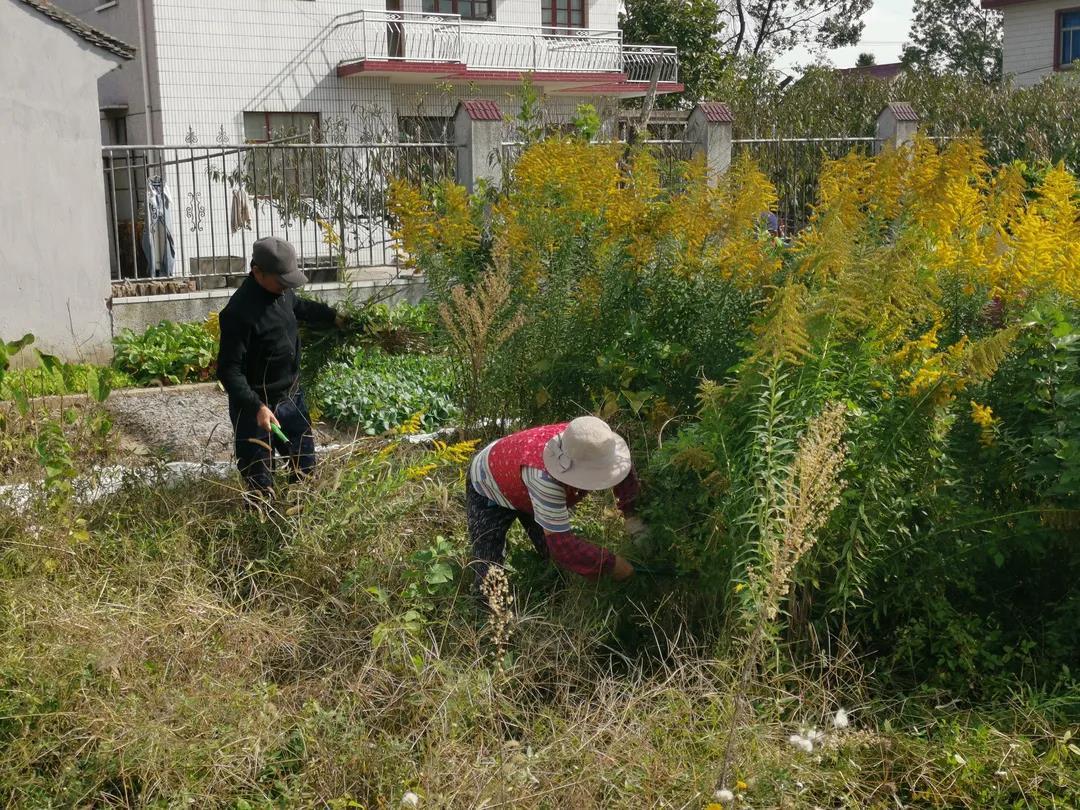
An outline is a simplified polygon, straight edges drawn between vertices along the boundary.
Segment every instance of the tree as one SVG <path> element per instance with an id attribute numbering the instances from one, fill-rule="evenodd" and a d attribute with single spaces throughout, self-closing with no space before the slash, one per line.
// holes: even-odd
<path id="1" fill-rule="evenodd" d="M 1001 79 L 1002 51 L 1002 25 L 1000 12 L 983 10 L 978 0 L 916 0 L 914 8 L 915 13 L 910 35 L 911 41 L 904 46 L 903 60 L 905 64 L 937 74 L 951 72 L 989 82 Z"/>
<path id="2" fill-rule="evenodd" d="M 859 54 L 856 61 L 855 67 L 868 67 L 876 65 L 876 58 L 874 54 L 869 52 L 864 52 Z"/>
<path id="3" fill-rule="evenodd" d="M 730 0 L 726 12 L 730 20 L 729 28 L 731 36 L 727 47 L 735 56 L 759 58 L 780 55 L 800 45 L 812 44 L 826 49 L 857 44 L 864 27 L 862 18 L 873 4 L 873 0 Z"/>
<path id="4" fill-rule="evenodd" d="M 619 23 L 628 44 L 673 45 L 678 48 L 680 73 L 680 79 L 686 88 L 683 98 L 692 102 L 708 98 L 714 94 L 725 66 L 725 57 L 722 51 L 722 36 L 724 25 L 721 18 L 722 10 L 717 0 L 625 0 Z"/>

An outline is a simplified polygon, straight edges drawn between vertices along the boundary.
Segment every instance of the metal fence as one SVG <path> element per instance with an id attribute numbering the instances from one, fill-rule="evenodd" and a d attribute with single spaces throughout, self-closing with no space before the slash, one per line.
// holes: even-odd
<path id="1" fill-rule="evenodd" d="M 812 206 L 816 199 L 821 170 L 827 160 L 842 157 L 852 151 L 872 155 L 879 150 L 879 141 L 871 137 L 834 137 L 830 138 L 795 138 L 739 139 L 732 142 L 732 158 L 737 159 L 739 155 L 748 154 L 773 183 L 779 198 L 776 213 L 783 234 L 792 235 L 805 227 L 809 220 Z M 692 158 L 692 143 L 676 138 L 644 140 L 642 144 L 651 149 L 657 160 L 661 183 L 665 189 L 682 188 L 686 178 L 687 161 Z M 503 142 L 500 158 L 505 171 L 510 168 L 525 146 L 519 141 Z"/>
<path id="2" fill-rule="evenodd" d="M 400 178 L 418 183 L 455 176 L 455 147 L 442 143 L 371 143 L 367 144 L 253 144 L 235 147 L 177 146 L 105 147 L 103 154 L 112 276 L 114 280 L 196 276 L 201 288 L 227 286 L 229 276 L 245 273 L 250 244 L 261 237 L 279 234 L 297 247 L 301 262 L 313 281 L 340 280 L 350 268 L 396 265 L 387 198 L 391 179 Z"/>
<path id="3" fill-rule="evenodd" d="M 463 19 L 460 15 L 396 11 L 363 10 L 345 14 L 335 27 L 344 62 L 389 61 L 462 65 L 474 70 L 598 73 L 625 73 L 629 81 L 649 82 L 654 74 L 660 82 L 676 82 L 678 78 L 678 49 L 670 46 L 624 45 L 621 30 L 615 29 L 529 26 Z"/>
<path id="4" fill-rule="evenodd" d="M 736 139 L 732 143 L 732 159 L 747 153 L 774 184 L 779 199 L 776 214 L 783 233 L 792 235 L 807 225 L 816 197 L 822 167 L 827 160 L 842 157 L 853 151 L 865 154 L 873 154 L 878 151 L 879 140 L 872 137 L 833 137 L 821 138 Z"/>

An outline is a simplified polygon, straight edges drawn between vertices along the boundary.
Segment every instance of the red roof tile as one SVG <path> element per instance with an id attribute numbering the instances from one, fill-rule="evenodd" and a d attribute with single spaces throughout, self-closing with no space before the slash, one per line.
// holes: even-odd
<path id="1" fill-rule="evenodd" d="M 701 102 L 697 105 L 702 111 L 707 121 L 711 123 L 734 123 L 734 115 L 730 108 L 727 104 L 719 102 Z"/>
<path id="2" fill-rule="evenodd" d="M 890 102 L 886 107 L 891 110 L 897 121 L 906 122 L 919 122 L 920 118 L 918 114 L 910 104 L 906 102 Z"/>
<path id="3" fill-rule="evenodd" d="M 472 120 L 477 121 L 499 121 L 503 120 L 502 114 L 497 102 L 489 100 L 477 100 L 467 100 L 460 103 Z"/>

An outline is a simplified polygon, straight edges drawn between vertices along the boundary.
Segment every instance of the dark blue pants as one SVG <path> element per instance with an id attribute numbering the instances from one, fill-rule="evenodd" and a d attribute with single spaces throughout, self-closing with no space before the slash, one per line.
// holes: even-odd
<path id="1" fill-rule="evenodd" d="M 466 506 L 467 526 L 472 544 L 472 560 L 470 564 L 474 569 L 474 588 L 479 593 L 483 581 L 491 564 L 503 566 L 506 554 L 507 534 L 515 520 L 519 522 L 541 556 L 548 557 L 547 542 L 542 528 L 531 515 L 503 507 L 482 495 L 472 486 L 471 478 L 467 473 L 466 482 Z"/>
<path id="2" fill-rule="evenodd" d="M 248 489 L 269 493 L 273 485 L 274 454 L 261 444 L 248 440 L 255 439 L 272 447 L 280 455 L 287 458 L 292 468 L 292 480 L 311 472 L 315 465 L 315 450 L 314 437 L 306 404 L 302 390 L 280 402 L 272 409 L 289 441 L 287 444 L 276 438 L 269 432 L 259 428 L 256 422 L 256 413 L 236 406 L 230 402 L 230 418 L 234 427 L 237 465 Z"/>

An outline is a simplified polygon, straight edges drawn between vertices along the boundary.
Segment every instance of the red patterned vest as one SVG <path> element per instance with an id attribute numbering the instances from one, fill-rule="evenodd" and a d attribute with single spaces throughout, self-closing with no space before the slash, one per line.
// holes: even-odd
<path id="1" fill-rule="evenodd" d="M 528 491 L 521 477 L 522 467 L 533 467 L 544 471 L 543 451 L 549 440 L 563 431 L 569 423 L 561 423 L 528 429 L 505 437 L 495 442 L 488 457 L 488 465 L 495 482 L 503 496 L 520 512 L 532 514 L 533 508 Z M 560 483 L 566 492 L 568 508 L 579 502 L 589 493 Z"/>

